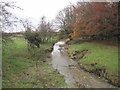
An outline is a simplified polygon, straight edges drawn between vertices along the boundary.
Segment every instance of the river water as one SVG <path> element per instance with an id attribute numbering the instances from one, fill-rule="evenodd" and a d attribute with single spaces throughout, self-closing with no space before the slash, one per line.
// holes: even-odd
<path id="1" fill-rule="evenodd" d="M 105 79 L 102 79 L 95 75 L 85 71 L 81 69 L 77 63 L 78 62 L 76 62 L 68 57 L 67 51 L 66 51 L 64 47 L 60 47 L 60 45 L 64 45 L 65 43 L 64 41 L 60 41 L 56 43 L 55 44 L 53 48 L 52 55 L 52 64 L 54 68 L 54 69 L 58 70 L 59 73 L 63 75 L 64 75 L 65 80 L 67 84 L 67 86 L 65 87 L 72 88 L 80 88 L 78 87 L 83 88 L 114 88 L 114 86 L 109 84 Z"/>

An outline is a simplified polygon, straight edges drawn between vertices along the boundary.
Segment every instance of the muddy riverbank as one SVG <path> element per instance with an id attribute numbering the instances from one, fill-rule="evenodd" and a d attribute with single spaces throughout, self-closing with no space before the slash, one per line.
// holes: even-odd
<path id="1" fill-rule="evenodd" d="M 107 84 L 107 81 L 98 77 L 93 74 L 87 72 L 83 70 L 79 67 L 78 63 L 73 60 L 69 58 L 67 52 L 63 46 L 65 45 L 65 42 L 61 41 L 56 43 L 55 44 L 53 48 L 52 55 L 52 62 L 54 69 L 57 69 L 58 70 L 60 74 L 64 75 L 65 80 L 67 84 L 66 88 L 67 87 L 72 88 L 80 88 L 78 87 L 83 88 L 115 88 L 114 86 L 109 84 L 108 82 Z"/>

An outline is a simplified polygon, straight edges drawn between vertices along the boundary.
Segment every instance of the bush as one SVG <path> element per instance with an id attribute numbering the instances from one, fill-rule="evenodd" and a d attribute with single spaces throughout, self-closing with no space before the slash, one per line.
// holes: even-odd
<path id="1" fill-rule="evenodd" d="M 23 35 L 25 35 L 25 39 L 27 40 L 30 47 L 38 46 L 37 47 L 38 49 L 40 47 L 40 43 L 42 43 L 41 38 L 39 34 L 40 33 L 34 32 L 27 32 Z"/>

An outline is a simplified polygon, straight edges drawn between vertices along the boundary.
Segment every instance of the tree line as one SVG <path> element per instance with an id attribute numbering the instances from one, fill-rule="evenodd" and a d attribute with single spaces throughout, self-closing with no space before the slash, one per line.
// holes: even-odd
<path id="1" fill-rule="evenodd" d="M 63 33 L 68 37 L 72 39 L 76 37 L 82 37 L 84 40 L 85 38 L 88 39 L 105 40 L 110 39 L 117 39 L 119 35 L 118 28 L 119 30 L 118 23 L 118 2 L 77 2 L 77 4 L 76 5 L 72 5 L 65 8 L 59 12 L 56 18 L 57 22 L 58 24 L 59 22 L 59 26 L 61 34 L 63 34 Z"/>

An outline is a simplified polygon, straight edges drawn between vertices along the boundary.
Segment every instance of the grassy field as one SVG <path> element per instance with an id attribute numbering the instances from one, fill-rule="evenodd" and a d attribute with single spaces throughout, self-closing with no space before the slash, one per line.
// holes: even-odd
<path id="1" fill-rule="evenodd" d="M 119 69 L 119 74 L 118 73 L 118 47 L 116 46 L 106 45 L 101 43 L 91 42 L 83 42 L 78 44 L 71 44 L 67 47 L 69 47 L 68 51 L 71 57 L 72 58 L 78 61 L 81 67 L 85 69 L 87 71 L 92 72 L 98 74 L 98 75 L 106 78 L 112 83 L 116 85 L 120 84 L 118 82 L 118 77 L 120 76 L 117 76 L 120 74 L 120 70 Z"/>
<path id="2" fill-rule="evenodd" d="M 63 87 L 65 84 L 65 80 L 64 82 L 63 76 L 60 75 L 57 71 L 52 68 L 51 64 L 51 60 L 50 59 L 49 61 L 50 57 L 47 61 L 43 62 L 43 59 L 46 59 L 47 56 L 45 56 L 50 54 L 46 54 L 42 55 L 44 52 L 45 54 L 45 50 L 50 48 L 52 45 L 52 43 L 50 43 L 42 45 L 41 46 L 42 49 L 34 49 L 34 53 L 35 52 L 37 53 L 33 56 L 30 56 L 34 54 L 30 54 L 32 53 L 28 52 L 27 45 L 26 41 L 22 38 L 14 38 L 16 37 L 12 38 L 14 42 L 9 42 L 5 44 L 3 44 L 3 57 L 2 62 L 3 72 L 3 76 L 2 87 L 5 88 L 43 88 L 52 87 L 50 88 L 59 87 Z M 43 56 L 45 57 L 40 57 Z"/>

